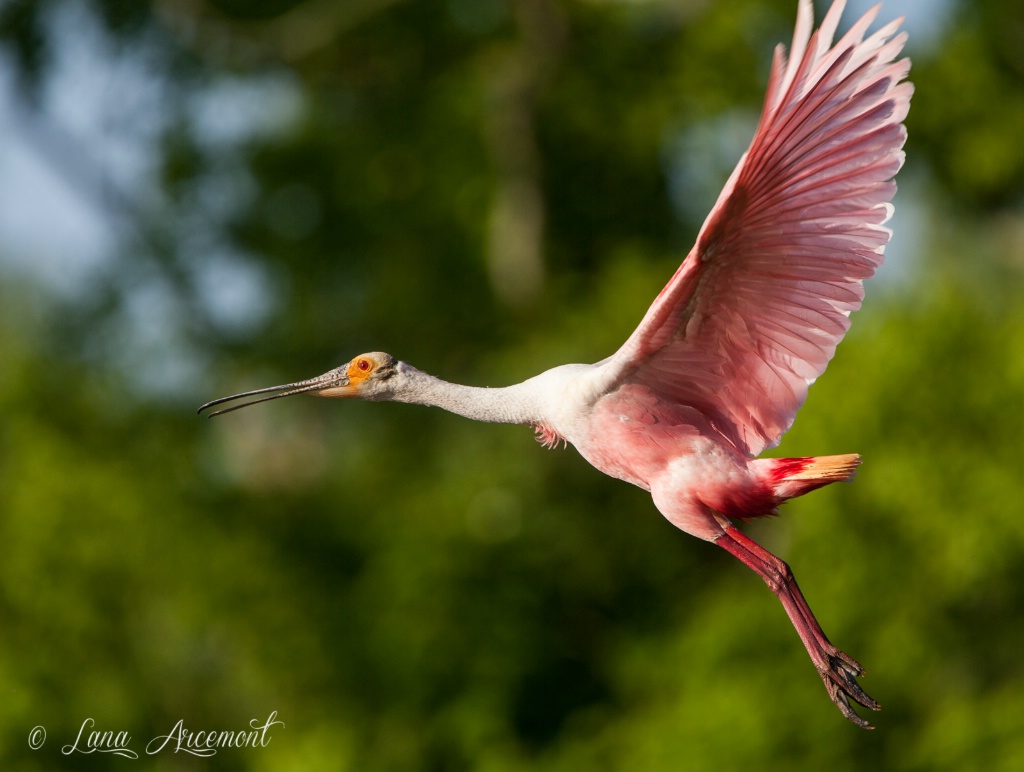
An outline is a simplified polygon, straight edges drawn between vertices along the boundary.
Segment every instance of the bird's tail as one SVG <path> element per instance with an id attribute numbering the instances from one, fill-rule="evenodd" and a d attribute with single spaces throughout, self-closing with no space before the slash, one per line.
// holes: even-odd
<path id="1" fill-rule="evenodd" d="M 860 456 L 856 453 L 830 456 L 791 458 L 767 459 L 767 476 L 775 494 L 780 501 L 802 495 L 830 483 L 852 479 L 860 462 Z"/>

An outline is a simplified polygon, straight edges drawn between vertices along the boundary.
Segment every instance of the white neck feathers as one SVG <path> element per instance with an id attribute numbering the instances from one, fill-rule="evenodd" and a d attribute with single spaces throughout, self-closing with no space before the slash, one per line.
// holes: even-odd
<path id="1" fill-rule="evenodd" d="M 401 383 L 391 396 L 392 401 L 434 406 L 473 420 L 496 423 L 523 424 L 537 424 L 541 419 L 539 407 L 528 382 L 500 388 L 473 387 L 447 382 L 404 364 L 400 372 Z"/>

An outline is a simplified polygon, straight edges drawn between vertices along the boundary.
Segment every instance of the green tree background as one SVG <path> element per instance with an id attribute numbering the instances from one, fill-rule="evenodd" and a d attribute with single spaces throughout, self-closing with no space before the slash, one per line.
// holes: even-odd
<path id="1" fill-rule="evenodd" d="M 595 361 L 618 347 L 677 265 L 754 127 L 773 46 L 792 37 L 794 0 L 600 2 L 580 0 L 161 0 L 10 0 L 0 7 L 1 64 L 24 137 L 101 216 L 110 246 L 84 270 L 74 249 L 57 258 L 55 277 L 39 278 L 31 247 L 0 241 L 0 753 L 4 768 L 452 770 L 1017 769 L 1024 767 L 1024 491 L 1020 470 L 1024 416 L 1024 13 L 1016 0 L 960 0 L 935 38 L 911 43 L 915 95 L 890 262 L 778 454 L 863 453 L 857 482 L 816 492 L 748 530 L 791 563 L 830 638 L 868 667 L 865 689 L 884 705 L 871 734 L 854 729 L 833 708 L 778 603 L 752 573 L 721 551 L 680 534 L 659 516 L 645 493 L 598 475 L 572 451 L 544 451 L 522 427 L 484 426 L 418 407 L 288 400 L 207 423 L 193 409 L 210 397 L 318 374 L 365 350 L 383 349 L 447 379 L 498 386 L 566 361 Z M 181 720 L 190 729 L 239 729 L 276 711 L 281 722 L 266 748 L 223 750 L 209 760 L 143 749 Z M 127 731 L 141 759 L 61 754 L 88 717 L 98 730 Z M 76 73 L 84 87 L 69 109 L 54 96 Z M 75 108 L 98 117 L 100 133 L 75 128 Z M 48 731 L 43 749 L 27 747 L 34 726 Z"/>

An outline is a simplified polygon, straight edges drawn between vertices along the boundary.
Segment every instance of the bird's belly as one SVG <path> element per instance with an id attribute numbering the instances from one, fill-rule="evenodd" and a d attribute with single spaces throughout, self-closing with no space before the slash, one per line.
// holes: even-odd
<path id="1" fill-rule="evenodd" d="M 604 473 L 648 490 L 657 489 L 659 507 L 667 517 L 671 513 L 670 501 L 704 507 L 730 517 L 744 518 L 770 513 L 775 507 L 771 492 L 751 469 L 746 458 L 712 427 L 700 411 L 684 405 L 659 403 L 648 392 L 628 391 L 597 403 L 583 432 L 568 438 L 587 461 Z"/>
<path id="2" fill-rule="evenodd" d="M 590 464 L 600 471 L 614 478 L 625 481 L 647 490 L 651 488 L 650 480 L 654 479 L 664 466 L 654 458 L 646 458 L 634 451 L 623 453 L 614 448 L 576 445 L 577 449 Z"/>
<path id="3" fill-rule="evenodd" d="M 608 475 L 650 490 L 652 481 L 662 475 L 674 460 L 698 453 L 704 443 L 710 442 L 693 422 L 670 420 L 647 412 L 641 413 L 612 409 L 597 409 L 585 432 L 569 438 L 583 457 L 596 468 Z"/>

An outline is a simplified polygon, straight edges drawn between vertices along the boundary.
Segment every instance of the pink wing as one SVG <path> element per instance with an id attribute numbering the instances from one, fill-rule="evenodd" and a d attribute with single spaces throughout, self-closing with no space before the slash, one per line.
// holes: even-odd
<path id="1" fill-rule="evenodd" d="M 665 398 L 699 408 L 719 431 L 752 457 L 776 443 L 792 423 L 811 383 L 822 373 L 849 326 L 849 313 L 861 307 L 864 281 L 880 266 L 891 232 L 883 226 L 892 214 L 893 178 L 903 163 L 904 121 L 913 89 L 904 79 L 911 68 L 908 58 L 893 62 L 905 43 L 906 33 L 895 35 L 902 18 L 863 39 L 879 7 L 862 17 L 833 48 L 831 43 L 846 0 L 836 0 L 813 36 L 811 0 L 801 0 L 789 62 L 781 45 L 776 50 L 765 104 L 755 136 L 700 231 L 696 245 L 621 349 L 605 363 L 623 381 L 642 384 Z"/>

